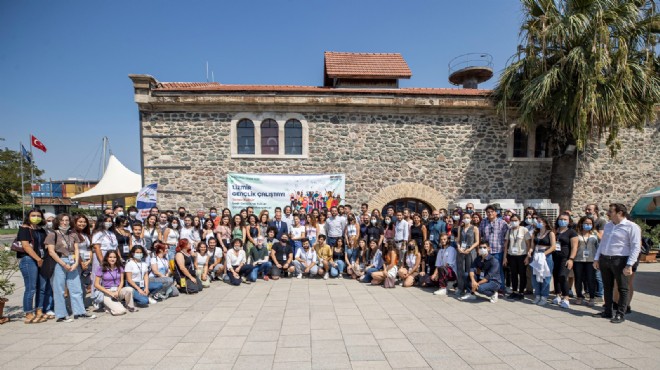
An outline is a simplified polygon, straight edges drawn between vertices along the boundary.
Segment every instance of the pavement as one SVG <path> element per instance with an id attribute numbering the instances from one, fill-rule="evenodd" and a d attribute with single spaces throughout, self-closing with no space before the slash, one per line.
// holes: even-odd
<path id="1" fill-rule="evenodd" d="M 660 264 L 642 264 L 636 276 L 636 290 L 632 304 L 633 312 L 622 325 L 589 316 L 596 310 L 574 305 L 567 311 L 554 306 L 538 307 L 526 302 L 513 302 L 502 299 L 494 304 L 487 301 L 461 302 L 451 297 L 439 297 L 417 287 L 388 289 L 363 284 L 347 279 L 287 279 L 233 287 L 219 281 L 197 295 L 176 297 L 119 318 L 101 313 L 96 320 L 77 320 L 71 323 L 22 324 L 21 317 L 22 281 L 19 273 L 14 277 L 20 288 L 11 296 L 5 311 L 10 313 L 12 321 L 0 327 L 0 369 L 224 369 L 260 369 L 275 368 L 298 369 L 368 369 L 409 368 L 491 369 L 512 368 L 544 369 L 619 368 L 657 369 L 660 352 Z"/>

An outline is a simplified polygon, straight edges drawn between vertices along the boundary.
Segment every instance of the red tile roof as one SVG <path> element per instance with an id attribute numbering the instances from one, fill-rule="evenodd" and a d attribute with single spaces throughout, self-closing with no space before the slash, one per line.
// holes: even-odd
<path id="1" fill-rule="evenodd" d="M 305 93 L 357 94 L 405 95 L 429 95 L 462 96 L 487 96 L 491 94 L 491 90 L 475 89 L 443 88 L 395 88 L 391 89 L 379 88 L 340 88 L 309 86 L 279 85 L 253 85 L 223 84 L 215 82 L 162 82 L 157 86 L 156 91 L 177 91 L 200 92 L 282 92 Z"/>
<path id="2" fill-rule="evenodd" d="M 407 64 L 400 53 L 359 53 L 337 52 L 325 52 L 325 73 L 328 78 L 345 78 L 349 77 L 356 78 L 410 78 L 412 74 Z"/>

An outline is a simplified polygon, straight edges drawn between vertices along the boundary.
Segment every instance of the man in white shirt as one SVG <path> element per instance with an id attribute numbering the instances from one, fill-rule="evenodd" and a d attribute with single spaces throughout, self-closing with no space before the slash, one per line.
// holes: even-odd
<path id="1" fill-rule="evenodd" d="M 296 276 L 298 279 L 302 279 L 303 274 L 312 277 L 318 275 L 318 268 L 317 264 L 318 260 L 316 253 L 314 249 L 310 247 L 310 241 L 305 237 L 302 241 L 302 245 L 303 247 L 296 252 L 295 259 L 293 263 L 295 268 Z"/>
<path id="2" fill-rule="evenodd" d="M 288 230 L 292 230 L 291 229 L 293 225 L 293 218 L 292 209 L 289 205 L 284 208 L 284 214 L 281 218 L 287 225 Z"/>
<path id="3" fill-rule="evenodd" d="M 333 247 L 336 245 L 337 239 L 342 238 L 344 234 L 344 231 L 347 225 L 347 221 L 346 217 L 339 215 L 338 208 L 334 206 L 330 210 L 332 215 L 326 221 L 326 228 L 327 244 Z"/>
<path id="4" fill-rule="evenodd" d="M 593 315 L 595 317 L 611 318 L 611 323 L 621 323 L 625 321 L 624 317 L 627 307 L 629 290 L 628 281 L 633 272 L 633 266 L 637 261 L 641 248 L 641 230 L 639 226 L 627 219 L 627 209 L 622 203 L 610 204 L 608 214 L 610 222 L 605 225 L 601 241 L 594 258 L 594 268 L 601 271 L 604 288 L 604 298 L 605 302 L 604 311 Z M 616 280 L 619 297 L 617 310 L 613 318 L 613 287 Z"/>
<path id="5" fill-rule="evenodd" d="M 399 261 L 404 261 L 405 247 L 408 243 L 409 237 L 410 226 L 408 222 L 404 219 L 402 211 L 396 211 L 395 233 L 394 240 L 397 248 L 399 251 Z"/>

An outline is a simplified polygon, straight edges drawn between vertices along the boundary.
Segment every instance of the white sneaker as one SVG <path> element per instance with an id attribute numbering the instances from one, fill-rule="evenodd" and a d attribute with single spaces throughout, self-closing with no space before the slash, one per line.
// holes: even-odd
<path id="1" fill-rule="evenodd" d="M 562 300 L 560 304 L 560 307 L 565 309 L 569 309 L 570 308 L 570 304 L 568 300 Z"/>
<path id="2" fill-rule="evenodd" d="M 498 294 L 496 291 L 490 298 L 490 302 L 493 303 L 497 303 L 498 299 Z"/>
<path id="3" fill-rule="evenodd" d="M 323 277 L 324 280 L 327 280 L 329 278 L 329 274 L 330 273 L 326 272 Z"/>
<path id="4" fill-rule="evenodd" d="M 50 311 L 46 312 L 46 315 L 51 316 L 56 316 L 54 311 Z"/>
<path id="5" fill-rule="evenodd" d="M 464 301 L 471 300 L 475 300 L 478 298 L 474 295 L 469 293 L 468 293 L 458 299 Z"/>
<path id="6" fill-rule="evenodd" d="M 432 294 L 436 295 L 445 296 L 447 295 L 447 290 L 446 288 L 442 288 L 438 290 L 437 290 Z"/>
<path id="7" fill-rule="evenodd" d="M 558 296 L 554 298 L 552 302 L 553 304 L 558 305 L 560 304 L 561 300 L 560 296 Z"/>
<path id="8" fill-rule="evenodd" d="M 454 293 L 455 296 L 459 298 L 463 295 L 463 291 L 459 291 L 461 290 L 456 289 Z"/>
<path id="9" fill-rule="evenodd" d="M 302 279 L 302 273 L 298 273 L 300 274 L 297 274 L 296 278 L 298 279 Z"/>
<path id="10" fill-rule="evenodd" d="M 158 303 L 156 300 L 151 297 L 148 298 L 150 304 L 154 304 Z"/>
<path id="11" fill-rule="evenodd" d="M 548 304 L 547 299 L 549 297 L 541 297 L 541 298 L 537 304 L 539 306 L 544 306 Z"/>
<path id="12" fill-rule="evenodd" d="M 511 294 L 513 292 L 511 288 L 510 287 L 506 287 L 505 289 L 505 293 L 507 294 Z"/>
<path id="13" fill-rule="evenodd" d="M 540 302 L 541 298 L 541 296 L 536 296 L 534 300 L 531 302 L 534 304 L 538 304 Z"/>

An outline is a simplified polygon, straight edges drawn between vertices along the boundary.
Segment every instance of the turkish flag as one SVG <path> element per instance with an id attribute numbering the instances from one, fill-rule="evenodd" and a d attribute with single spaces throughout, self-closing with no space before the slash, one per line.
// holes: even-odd
<path id="1" fill-rule="evenodd" d="M 47 152 L 47 149 L 43 143 L 35 137 L 36 136 L 31 135 L 31 145 L 36 148 L 43 151 L 44 153 Z"/>

